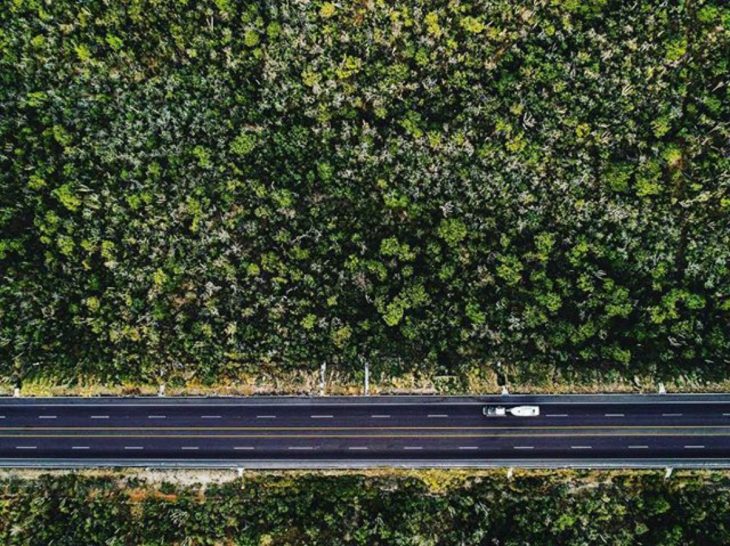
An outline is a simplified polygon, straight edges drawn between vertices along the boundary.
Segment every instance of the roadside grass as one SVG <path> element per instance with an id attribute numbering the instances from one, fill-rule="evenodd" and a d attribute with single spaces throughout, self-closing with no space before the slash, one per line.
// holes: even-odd
<path id="1" fill-rule="evenodd" d="M 514 468 L 509 476 L 507 468 L 472 469 L 464 468 L 442 469 L 417 469 L 395 468 L 305 470 L 261 470 L 247 469 L 240 473 L 237 468 L 225 469 L 158 469 L 137 467 L 112 469 L 105 468 L 71 469 L 0 469 L 0 484 L 9 480 L 32 481 L 42 477 L 58 478 L 71 475 L 83 478 L 109 479 L 119 487 L 134 487 L 134 495 L 141 495 L 141 491 L 152 493 L 161 490 L 169 491 L 169 486 L 190 487 L 203 490 L 210 485 L 238 482 L 243 486 L 254 484 L 280 488 L 295 487 L 301 480 L 314 478 L 335 479 L 341 477 L 352 477 L 365 478 L 387 489 L 394 485 L 389 480 L 416 480 L 423 484 L 430 493 L 437 494 L 462 489 L 489 479 L 518 487 L 523 480 L 541 480 L 566 484 L 574 491 L 600 484 L 609 484 L 619 480 L 629 483 L 646 478 L 666 481 L 664 469 L 534 469 Z M 715 483 L 719 477 L 730 479 L 730 469 L 698 470 L 679 469 L 673 472 L 670 480 L 681 484 L 683 480 L 691 479 L 703 483 Z"/>
<path id="2" fill-rule="evenodd" d="M 661 381 L 669 392 L 730 392 L 730 379 L 714 381 L 695 376 L 682 375 L 662 381 L 651 374 L 636 375 L 629 378 L 614 372 L 595 372 L 569 373 L 553 368 L 531 369 L 529 373 L 517 371 L 516 367 L 504 366 L 509 393 L 550 394 L 589 393 L 656 393 Z M 322 395 L 364 395 L 363 376 L 335 370 L 328 371 L 323 386 L 319 370 L 298 370 L 289 372 L 254 374 L 250 373 L 212 383 L 195 380 L 174 379 L 164 384 L 164 395 L 179 396 Z M 368 393 L 375 395 L 430 394 L 435 395 L 478 395 L 499 394 L 502 386 L 492 365 L 468 370 L 459 375 L 432 375 L 411 373 L 393 377 L 384 374 L 372 373 Z M 160 384 L 139 382 L 104 383 L 95 378 L 84 377 L 73 380 L 48 377 L 35 377 L 22 381 L 20 396 L 37 397 L 70 396 L 92 397 L 97 396 L 154 396 L 160 394 Z M 7 378 L 0 382 L 0 396 L 11 396 L 15 387 Z"/>

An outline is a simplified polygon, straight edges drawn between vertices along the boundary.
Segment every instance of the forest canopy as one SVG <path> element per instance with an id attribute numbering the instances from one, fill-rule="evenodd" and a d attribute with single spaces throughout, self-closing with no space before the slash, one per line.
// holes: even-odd
<path id="1" fill-rule="evenodd" d="M 523 369 L 544 364 L 567 370 L 611 370 L 627 376 L 648 371 L 664 377 L 693 372 L 726 379 L 730 374 L 730 176 L 728 146 L 728 78 L 730 7 L 720 0 L 623 2 L 614 0 L 365 1 L 361 2 L 189 0 L 75 1 L 11 0 L 0 11 L 0 375 L 70 378 L 86 376 L 112 381 L 184 377 L 210 382 L 262 367 L 284 370 L 315 369 L 324 361 L 355 369 L 363 357 L 382 373 L 454 373 L 502 361 Z"/>

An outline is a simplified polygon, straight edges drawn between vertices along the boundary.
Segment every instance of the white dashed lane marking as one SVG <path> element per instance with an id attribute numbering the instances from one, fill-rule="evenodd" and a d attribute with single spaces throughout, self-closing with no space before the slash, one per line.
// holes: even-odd
<path id="1" fill-rule="evenodd" d="M 124 449 L 127 450 L 142 450 L 145 449 L 141 446 L 125 446 Z"/>
<path id="2" fill-rule="evenodd" d="M 311 415 L 310 417 L 313 419 L 324 419 L 333 418 L 333 415 L 327 415 L 320 414 L 316 415 Z"/>
<path id="3" fill-rule="evenodd" d="M 314 448 L 310 446 L 289 446 L 288 449 L 291 450 L 311 450 Z"/>
<path id="4" fill-rule="evenodd" d="M 55 419 L 58 417 L 55 415 L 42 415 L 38 416 L 38 419 Z"/>
<path id="5" fill-rule="evenodd" d="M 148 419 L 164 419 L 167 417 L 164 415 L 150 415 L 149 414 Z"/>
<path id="6" fill-rule="evenodd" d="M 626 416 L 622 413 L 607 413 L 606 412 L 605 417 L 623 417 Z"/>
<path id="7" fill-rule="evenodd" d="M 420 446 L 406 446 L 402 449 L 407 450 L 420 450 L 423 448 Z"/>
<path id="8" fill-rule="evenodd" d="M 663 413 L 662 416 L 665 417 L 677 417 L 682 416 L 682 413 Z"/>
<path id="9" fill-rule="evenodd" d="M 352 446 L 347 448 L 349 449 L 347 450 L 354 450 L 352 451 L 359 450 L 368 450 L 368 447 L 364 446 Z"/>
<path id="10" fill-rule="evenodd" d="M 534 446 L 514 446 L 514 449 L 523 450 L 527 450 L 534 449 Z"/>
<path id="11" fill-rule="evenodd" d="M 238 446 L 234 447 L 234 450 L 254 450 L 255 448 L 251 446 Z"/>
<path id="12" fill-rule="evenodd" d="M 384 414 L 375 414 L 371 415 L 371 418 L 390 418 L 390 415 Z"/>
<path id="13" fill-rule="evenodd" d="M 90 449 L 89 446 L 72 446 L 72 450 L 86 450 Z"/>
<path id="14" fill-rule="evenodd" d="M 459 446 L 458 450 L 476 450 L 479 448 L 476 446 Z"/>
<path id="15" fill-rule="evenodd" d="M 274 415 L 257 415 L 256 418 L 261 419 L 274 419 L 277 417 Z"/>
<path id="16" fill-rule="evenodd" d="M 107 415 L 91 415 L 90 418 L 93 419 L 107 419 L 110 417 Z"/>
<path id="17" fill-rule="evenodd" d="M 36 446 L 16 446 L 16 449 L 21 450 L 35 450 L 36 448 Z"/>
<path id="18" fill-rule="evenodd" d="M 184 446 L 180 448 L 183 450 L 196 450 L 200 449 L 196 446 Z"/>
<path id="19" fill-rule="evenodd" d="M 685 445 L 684 448 L 687 449 L 704 449 L 705 446 L 703 445 Z"/>
<path id="20" fill-rule="evenodd" d="M 631 449 L 648 449 L 648 446 L 646 445 L 629 445 L 628 448 Z"/>
<path id="21" fill-rule="evenodd" d="M 571 446 L 571 449 L 590 449 L 593 447 L 589 446 Z"/>
<path id="22" fill-rule="evenodd" d="M 219 419 L 222 417 L 219 415 L 204 415 L 200 417 L 203 419 Z"/>
<path id="23" fill-rule="evenodd" d="M 446 414 L 428 414 L 428 418 L 446 418 L 449 416 Z"/>
<path id="24" fill-rule="evenodd" d="M 544 416 L 549 417 L 566 417 L 569 415 L 565 414 L 547 414 Z"/>

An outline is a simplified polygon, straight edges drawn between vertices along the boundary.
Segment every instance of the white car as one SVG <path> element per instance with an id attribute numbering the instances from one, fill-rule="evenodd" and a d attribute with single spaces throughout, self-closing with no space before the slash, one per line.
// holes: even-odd
<path id="1" fill-rule="evenodd" d="M 510 408 L 506 408 L 503 406 L 485 406 L 483 409 L 483 414 L 488 417 L 495 416 L 505 416 L 508 414 L 518 417 L 526 417 L 539 416 L 540 413 L 539 406 L 529 406 L 526 405 L 522 406 L 517 406 Z"/>

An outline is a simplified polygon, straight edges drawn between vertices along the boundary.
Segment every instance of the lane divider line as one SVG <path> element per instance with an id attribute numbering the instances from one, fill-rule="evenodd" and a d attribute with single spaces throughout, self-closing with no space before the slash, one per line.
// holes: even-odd
<path id="1" fill-rule="evenodd" d="M 605 417 L 623 417 L 626 416 L 622 413 L 607 413 L 606 412 Z"/>
<path id="2" fill-rule="evenodd" d="M 38 419 L 55 419 L 58 417 L 55 415 L 40 415 L 39 414 Z"/>
<path id="3" fill-rule="evenodd" d="M 534 449 L 534 446 L 513 446 L 514 449 L 523 450 L 527 450 Z"/>
<path id="4" fill-rule="evenodd" d="M 333 418 L 333 415 L 311 415 L 310 418 L 315 419 L 328 419 Z"/>
<path id="5" fill-rule="evenodd" d="M 0 427 L 0 433 L 7 431 L 113 431 L 138 430 L 161 431 L 207 431 L 211 430 L 222 431 L 287 431 L 291 430 L 314 431 L 343 430 L 436 430 L 440 431 L 457 430 L 532 431 L 565 430 L 600 430 L 608 428 L 616 430 L 661 430 L 670 429 L 674 430 L 719 429 L 726 429 L 730 431 L 730 425 L 706 425 L 702 426 L 692 425 L 618 425 L 607 426 L 597 425 L 574 425 L 500 426 L 352 426 L 212 426 L 65 426 L 14 426 Z"/>
<path id="6" fill-rule="evenodd" d="M 592 449 L 592 446 L 570 446 L 572 450 L 573 449 Z"/>
<path id="7" fill-rule="evenodd" d="M 446 418 L 449 416 L 446 414 L 428 414 L 427 417 L 430 418 Z"/>
<path id="8" fill-rule="evenodd" d="M 629 445 L 628 448 L 631 449 L 648 449 L 649 446 L 647 445 Z"/>
<path id="9" fill-rule="evenodd" d="M 109 419 L 109 415 L 91 415 L 90 418 L 93 419 Z"/>
<path id="10" fill-rule="evenodd" d="M 235 445 L 234 450 L 253 450 L 256 449 L 252 446 L 236 446 Z"/>
<path id="11" fill-rule="evenodd" d="M 142 450 L 145 449 L 141 446 L 124 446 L 124 449 L 127 450 Z"/>
<path id="12" fill-rule="evenodd" d="M 685 445 L 684 448 L 687 449 L 704 449 L 705 446 L 703 445 Z"/>

